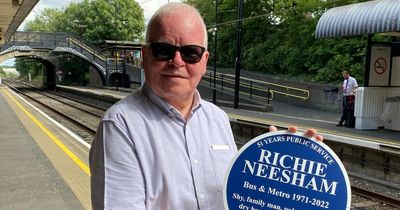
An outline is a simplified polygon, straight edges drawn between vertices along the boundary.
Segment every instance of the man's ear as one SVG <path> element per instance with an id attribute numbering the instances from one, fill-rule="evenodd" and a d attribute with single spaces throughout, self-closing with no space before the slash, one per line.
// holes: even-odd
<path id="1" fill-rule="evenodd" d="M 146 59 L 147 47 L 146 46 L 142 46 L 141 49 L 141 57 L 142 59 L 141 68 L 144 68 L 144 64 Z"/>
<path id="2" fill-rule="evenodd" d="M 208 50 L 206 50 L 203 55 L 205 60 L 204 63 L 205 61 L 205 66 L 204 70 L 203 75 L 206 73 L 208 60 L 209 56 L 209 54 Z"/>

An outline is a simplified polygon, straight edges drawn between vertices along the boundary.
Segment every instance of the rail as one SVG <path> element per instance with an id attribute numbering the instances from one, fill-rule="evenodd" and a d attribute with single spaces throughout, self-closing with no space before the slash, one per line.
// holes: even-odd
<path id="1" fill-rule="evenodd" d="M 102 55 L 93 48 L 80 41 L 79 39 L 72 37 L 68 37 L 67 40 L 67 42 L 72 43 L 81 48 L 81 52 L 83 48 L 85 50 L 89 53 L 92 53 L 92 55 L 105 62 L 106 62 L 106 56 Z"/>
<path id="2" fill-rule="evenodd" d="M 290 97 L 303 100 L 308 100 L 310 96 L 310 92 L 308 90 L 294 87 L 287 86 L 270 82 L 262 81 L 245 77 L 241 77 L 240 86 L 242 90 L 244 87 L 247 91 L 240 90 L 240 93 L 247 95 L 250 99 L 255 98 L 266 100 L 269 102 L 274 99 L 274 94 L 282 95 L 286 97 Z M 234 76 L 229 74 L 217 73 L 216 78 L 216 83 L 219 83 L 220 89 L 222 90 L 226 89 L 233 90 L 232 85 L 233 87 L 235 83 Z M 211 88 L 213 81 L 213 77 L 214 75 L 212 71 L 209 71 L 205 74 L 208 76 L 203 76 L 203 79 L 208 80 Z"/>
<path id="3" fill-rule="evenodd" d="M 351 187 L 353 194 L 356 194 L 373 200 L 377 200 L 389 205 L 400 209 L 400 200 L 395 198 L 368 190 L 358 187 L 352 185 Z"/>
<path id="4" fill-rule="evenodd" d="M 30 95 L 25 93 L 17 88 L 13 86 L 8 82 L 5 81 L 5 85 L 6 85 L 13 90 L 36 102 L 37 103 L 38 103 L 42 106 L 54 112 L 77 125 L 86 131 L 93 135 L 96 133 L 96 129 L 91 128 L 84 124 L 58 110 L 52 107 L 48 104 L 42 102 L 36 98 L 31 96 Z"/>

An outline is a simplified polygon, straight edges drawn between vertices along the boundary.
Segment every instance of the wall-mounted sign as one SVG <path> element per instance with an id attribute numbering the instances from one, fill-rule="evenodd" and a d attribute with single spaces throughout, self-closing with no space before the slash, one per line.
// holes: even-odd
<path id="1" fill-rule="evenodd" d="M 383 46 L 372 46 L 371 49 L 371 59 L 369 77 L 369 86 L 389 86 L 389 82 L 391 55 L 391 47 Z"/>
<path id="2" fill-rule="evenodd" d="M 386 71 L 388 66 L 387 62 L 385 58 L 380 57 L 378 58 L 377 58 L 374 64 L 374 69 L 377 74 L 384 74 Z"/>
<path id="3" fill-rule="evenodd" d="M 323 209 L 342 210 L 350 209 L 351 197 L 350 183 L 345 168 L 339 159 L 331 149 L 323 143 L 303 136 L 301 133 L 274 132 L 261 135 L 252 140 L 240 149 L 230 166 L 228 171 L 224 188 L 224 199 L 225 209 L 234 210 L 242 209 L 251 210 L 277 209 L 284 210 L 319 210 Z"/>

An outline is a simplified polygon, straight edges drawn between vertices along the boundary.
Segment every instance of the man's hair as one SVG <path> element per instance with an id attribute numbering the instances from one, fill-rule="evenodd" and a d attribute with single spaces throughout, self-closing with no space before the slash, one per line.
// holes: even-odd
<path id="1" fill-rule="evenodd" d="M 346 71 L 342 71 L 343 74 L 349 75 L 349 71 L 345 70 Z"/>
<path id="2" fill-rule="evenodd" d="M 198 17 L 201 22 L 202 28 L 204 32 L 204 46 L 207 50 L 208 40 L 208 36 L 206 26 L 203 19 L 200 14 L 200 13 L 197 9 L 190 5 L 185 3 L 171 2 L 173 3 L 168 3 L 159 8 L 153 15 L 150 20 L 147 26 L 146 35 L 145 39 L 147 44 L 150 40 L 150 29 L 154 21 L 155 20 L 164 16 L 167 16 L 172 15 L 176 13 L 180 13 L 185 10 L 188 11 L 193 12 L 194 15 Z"/>

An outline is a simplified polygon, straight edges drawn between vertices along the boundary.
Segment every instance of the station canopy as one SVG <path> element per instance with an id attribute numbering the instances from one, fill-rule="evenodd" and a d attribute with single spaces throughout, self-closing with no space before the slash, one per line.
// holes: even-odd
<path id="1" fill-rule="evenodd" d="M 0 0 L 0 45 L 6 40 L 7 40 L 11 37 L 27 16 L 39 0 Z"/>
<path id="2" fill-rule="evenodd" d="M 380 33 L 386 33 L 387 35 L 400 36 L 400 0 L 376 0 L 372 1 L 343 6 L 330 9 L 325 12 L 320 19 L 317 25 L 315 34 L 316 38 L 350 36 Z"/>

